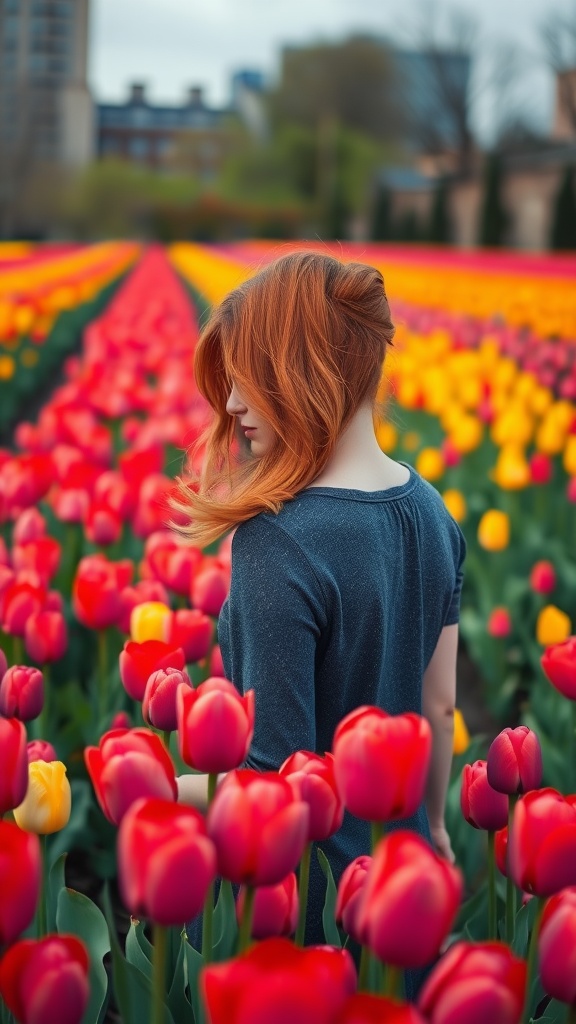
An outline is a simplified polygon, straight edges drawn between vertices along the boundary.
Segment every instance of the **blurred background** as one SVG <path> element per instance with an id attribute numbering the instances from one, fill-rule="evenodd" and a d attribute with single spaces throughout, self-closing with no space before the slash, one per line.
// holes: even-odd
<path id="1" fill-rule="evenodd" d="M 217 241 L 250 237 L 439 242 L 542 250 L 576 248 L 576 3 L 572 0 L 499 0 L 417 3 L 412 0 L 275 0 L 211 0 L 210 5 L 175 0 L 0 0 L 0 239 L 77 240 L 123 237 L 143 239 Z"/>

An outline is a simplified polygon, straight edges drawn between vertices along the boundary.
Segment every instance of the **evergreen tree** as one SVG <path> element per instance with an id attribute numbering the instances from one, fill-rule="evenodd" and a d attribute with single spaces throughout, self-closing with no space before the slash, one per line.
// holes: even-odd
<path id="1" fill-rule="evenodd" d="M 576 196 L 574 186 L 574 170 L 573 166 L 567 166 L 563 176 L 555 198 L 550 239 L 550 248 L 557 250 L 567 250 L 576 249 Z"/>
<path id="2" fill-rule="evenodd" d="M 440 179 L 435 190 L 431 209 L 428 233 L 428 240 L 433 243 L 446 243 L 450 241 L 451 232 L 448 205 L 448 187 L 445 179 Z"/>
<path id="3" fill-rule="evenodd" d="M 508 215 L 504 207 L 501 196 L 502 172 L 502 165 L 500 156 L 494 152 L 487 158 L 484 175 L 484 194 L 480 222 L 479 243 L 483 246 L 501 246 L 504 242 L 504 237 L 508 222 Z"/>
<path id="4" fill-rule="evenodd" d="M 391 240 L 393 233 L 391 219 L 391 207 L 392 203 L 390 189 L 385 186 L 381 186 L 377 191 L 373 208 L 370 236 L 371 240 L 377 242 Z"/>

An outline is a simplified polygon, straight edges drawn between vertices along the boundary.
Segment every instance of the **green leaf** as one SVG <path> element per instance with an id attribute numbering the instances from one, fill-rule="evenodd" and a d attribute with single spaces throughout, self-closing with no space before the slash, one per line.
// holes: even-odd
<path id="1" fill-rule="evenodd" d="M 177 1024 L 195 1024 L 194 1014 L 191 1003 L 186 996 L 187 977 L 185 968 L 186 948 L 187 942 L 184 930 L 180 938 L 180 948 L 168 997 L 168 1006 Z"/>
<path id="2" fill-rule="evenodd" d="M 317 854 L 320 866 L 327 880 L 326 895 L 322 918 L 325 937 L 327 943 L 338 948 L 342 948 L 342 940 L 335 919 L 335 910 L 337 891 L 332 872 L 329 862 L 322 850 L 317 847 Z"/>
<path id="3" fill-rule="evenodd" d="M 153 949 L 152 945 L 144 934 L 144 928 L 142 922 L 134 918 L 131 918 L 131 924 L 126 938 L 125 951 L 127 961 L 136 967 L 151 980 L 152 978 L 152 961 Z"/>
<path id="4" fill-rule="evenodd" d="M 565 1004 L 551 998 L 542 1016 L 538 1018 L 538 1024 L 567 1024 L 569 1007 Z"/>
<path id="5" fill-rule="evenodd" d="M 87 897 L 71 889 L 63 888 L 59 892 L 56 915 L 56 926 L 59 933 L 70 933 L 79 937 L 87 947 L 90 960 L 89 980 L 90 984 L 90 998 L 81 1024 L 98 1024 L 102 1009 L 107 998 L 108 988 L 108 978 L 103 963 L 103 959 L 110 949 L 109 937 L 105 919 L 98 907 Z"/>
<path id="6" fill-rule="evenodd" d="M 215 938 L 213 952 L 214 961 L 219 962 L 233 956 L 236 947 L 238 930 L 236 915 L 236 908 L 232 886 L 228 880 L 222 880 L 214 914 L 213 930 Z"/>
<path id="7" fill-rule="evenodd" d="M 47 925 L 49 932 L 55 931 L 56 927 L 57 910 L 58 900 L 61 892 L 65 887 L 65 865 L 67 854 L 63 853 L 52 866 L 49 873 L 48 886 Z"/>
<path id="8" fill-rule="evenodd" d="M 201 999 L 199 987 L 199 974 L 204 965 L 204 960 L 201 954 L 186 940 L 184 944 L 185 973 L 186 981 L 194 1014 L 195 1024 L 204 1024 L 205 1017 L 203 1004 Z"/>
<path id="9" fill-rule="evenodd" d="M 148 977 L 134 965 L 125 959 L 118 941 L 108 887 L 105 885 L 103 897 L 104 908 L 110 939 L 114 988 L 116 999 L 123 1024 L 139 1024 L 149 1020 L 152 997 L 152 986 Z M 165 1009 L 164 1024 L 174 1024 L 173 1018 L 167 1006 Z"/>

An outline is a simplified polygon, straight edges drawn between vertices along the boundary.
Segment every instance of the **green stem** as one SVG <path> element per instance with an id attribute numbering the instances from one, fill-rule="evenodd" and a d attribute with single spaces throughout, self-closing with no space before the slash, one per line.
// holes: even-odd
<path id="1" fill-rule="evenodd" d="M 104 719 L 107 711 L 108 699 L 108 680 L 107 669 L 108 663 L 107 640 L 107 635 L 106 630 L 102 629 L 98 631 L 98 654 L 99 676 L 99 714 L 101 719 Z"/>
<path id="2" fill-rule="evenodd" d="M 546 902 L 546 898 L 538 897 L 532 897 L 538 901 L 538 907 L 530 939 L 527 963 L 525 1002 L 524 1010 L 526 1016 L 530 1008 L 530 999 L 533 983 L 537 973 L 537 959 L 538 937 L 541 919 Z"/>
<path id="3" fill-rule="evenodd" d="M 245 895 L 243 911 L 238 936 L 238 954 L 242 953 L 248 948 L 250 941 L 254 908 L 255 887 L 247 885 L 245 888 Z"/>
<path id="4" fill-rule="evenodd" d="M 152 1002 L 151 1024 L 164 1024 L 165 1014 L 164 1000 L 166 984 L 166 961 L 168 932 L 166 927 L 154 923 L 153 932 L 153 951 Z"/>
<path id="5" fill-rule="evenodd" d="M 514 940 L 516 905 L 516 888 L 511 876 L 509 850 L 510 852 L 510 841 L 514 811 L 515 806 L 518 798 L 516 794 L 509 794 L 508 817 L 508 837 L 506 863 L 506 871 L 507 875 L 506 892 L 505 933 L 506 941 L 510 946 Z"/>
<path id="6" fill-rule="evenodd" d="M 576 1024 L 576 1006 L 570 1006 L 568 1010 L 568 1015 L 566 1020 L 566 1024 Z"/>
<path id="7" fill-rule="evenodd" d="M 494 831 L 488 831 L 488 939 L 491 941 L 497 939 L 496 928 L 497 909 L 496 898 L 495 873 L 495 835 Z"/>
<path id="8" fill-rule="evenodd" d="M 50 666 L 46 662 L 42 667 L 43 681 L 44 701 L 39 723 L 40 738 L 48 740 L 50 733 L 49 723 L 50 673 Z"/>
<path id="9" fill-rule="evenodd" d="M 298 893 L 299 903 L 299 914 L 295 940 L 297 946 L 304 946 L 309 883 L 312 844 L 308 842 L 303 853 L 300 865 L 299 878 L 299 889 Z"/>
<path id="10" fill-rule="evenodd" d="M 12 656 L 14 666 L 23 664 L 23 645 L 21 636 L 13 635 Z"/>
<path id="11" fill-rule="evenodd" d="M 394 999 L 399 998 L 402 975 L 402 969 L 390 964 L 385 964 L 383 986 L 383 994 L 389 998 Z"/>
<path id="12" fill-rule="evenodd" d="M 170 754 L 170 744 L 171 730 L 162 730 L 162 740 L 166 749 Z"/>
<path id="13" fill-rule="evenodd" d="M 47 845 L 47 835 L 39 835 L 41 855 L 41 888 L 38 909 L 38 939 L 46 937 L 48 931 L 47 922 L 48 884 Z"/>
<path id="14" fill-rule="evenodd" d="M 360 962 L 358 984 L 358 992 L 368 992 L 369 983 L 370 949 L 366 946 L 362 946 L 362 949 Z"/>
<path id="15" fill-rule="evenodd" d="M 371 848 L 372 856 L 374 856 L 377 845 L 384 838 L 385 832 L 385 826 L 383 822 L 375 821 L 371 821 Z"/>
<path id="16" fill-rule="evenodd" d="M 205 963 L 209 963 L 212 959 L 213 945 L 213 926 L 214 904 L 214 882 L 212 881 L 208 888 L 203 909 L 202 928 L 202 953 Z M 207 809 L 209 809 L 214 797 L 218 780 L 218 773 L 209 773 L 207 783 Z"/>

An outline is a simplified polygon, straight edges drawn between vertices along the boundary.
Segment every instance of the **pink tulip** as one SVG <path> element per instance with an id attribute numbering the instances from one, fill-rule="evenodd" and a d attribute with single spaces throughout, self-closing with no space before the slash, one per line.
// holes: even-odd
<path id="1" fill-rule="evenodd" d="M 26 728 L 20 719 L 0 717 L 0 762 L 2 766 L 0 773 L 0 817 L 6 812 L 15 808 L 24 800 L 28 786 L 28 768 Z"/>
<path id="2" fill-rule="evenodd" d="M 48 762 L 59 760 L 57 753 L 53 745 L 47 741 L 41 739 L 38 739 L 27 742 L 27 751 L 28 763 L 41 760 Z"/>
<path id="3" fill-rule="evenodd" d="M 372 856 L 362 855 L 350 862 L 342 874 L 338 886 L 335 913 L 336 921 L 341 924 L 345 932 L 351 936 L 358 944 L 363 944 L 363 937 L 360 933 L 358 926 L 358 913 L 362 900 L 364 886 L 370 869 L 372 865 Z"/>
<path id="4" fill-rule="evenodd" d="M 487 771 L 487 762 L 483 760 L 478 760 L 473 764 L 464 766 L 461 785 L 461 807 L 462 813 L 467 822 L 476 828 L 494 832 L 504 827 L 508 820 L 508 799 L 504 794 L 494 789 L 489 783 Z"/>
<path id="5" fill-rule="evenodd" d="M 193 689 L 191 679 L 185 671 L 170 668 L 168 669 L 160 669 L 150 675 L 146 684 L 143 701 L 142 710 L 144 720 L 155 728 L 164 731 L 173 731 L 177 729 L 176 695 L 178 688 L 182 686 Z"/>
<path id="6" fill-rule="evenodd" d="M 241 696 L 230 681 L 218 678 L 210 678 L 193 690 L 183 687 L 178 689 L 176 697 L 179 749 L 182 760 L 196 770 L 211 773 L 225 772 L 237 767 L 246 759 L 254 731 L 254 690 Z"/>
<path id="7" fill-rule="evenodd" d="M 41 713 L 44 703 L 44 685 L 42 673 L 38 669 L 28 666 L 16 665 L 9 668 L 0 682 L 0 714 L 8 718 L 18 718 L 23 721 L 29 721 L 35 719 Z"/>
<path id="8" fill-rule="evenodd" d="M 508 728 L 501 731 L 491 744 L 487 757 L 487 773 L 490 786 L 501 793 L 518 794 L 541 787 L 543 769 L 541 748 L 537 735 L 526 726 L 520 726 L 514 729 Z"/>
<path id="9" fill-rule="evenodd" d="M 44 610 L 30 616 L 27 621 L 24 634 L 26 651 L 32 659 L 41 665 L 59 660 L 66 651 L 68 642 L 66 622 L 63 614 L 59 611 Z"/>
<path id="10" fill-rule="evenodd" d="M 309 822 L 309 841 L 325 840 L 338 831 L 342 823 L 344 812 L 344 807 L 338 792 L 334 771 L 334 756 L 329 753 L 322 756 L 309 751 L 298 751 L 286 760 L 279 769 L 279 774 L 288 779 L 299 798 L 308 804 L 310 813 Z"/>
<path id="11" fill-rule="evenodd" d="M 114 824 L 118 824 L 130 806 L 142 797 L 157 797 L 168 801 L 177 799 L 177 787 L 173 763 L 160 738 L 146 729 L 111 730 L 101 738 L 99 747 L 86 746 L 84 753 L 85 762 L 100 806 L 106 817 Z"/>
<path id="12" fill-rule="evenodd" d="M 270 886 L 260 886 L 255 893 L 251 933 L 252 939 L 259 940 L 274 936 L 282 936 L 289 937 L 295 933 L 298 920 L 299 906 L 296 875 L 292 872 L 278 884 Z M 236 904 L 237 921 L 241 923 L 245 900 L 245 890 L 241 888 Z"/>

